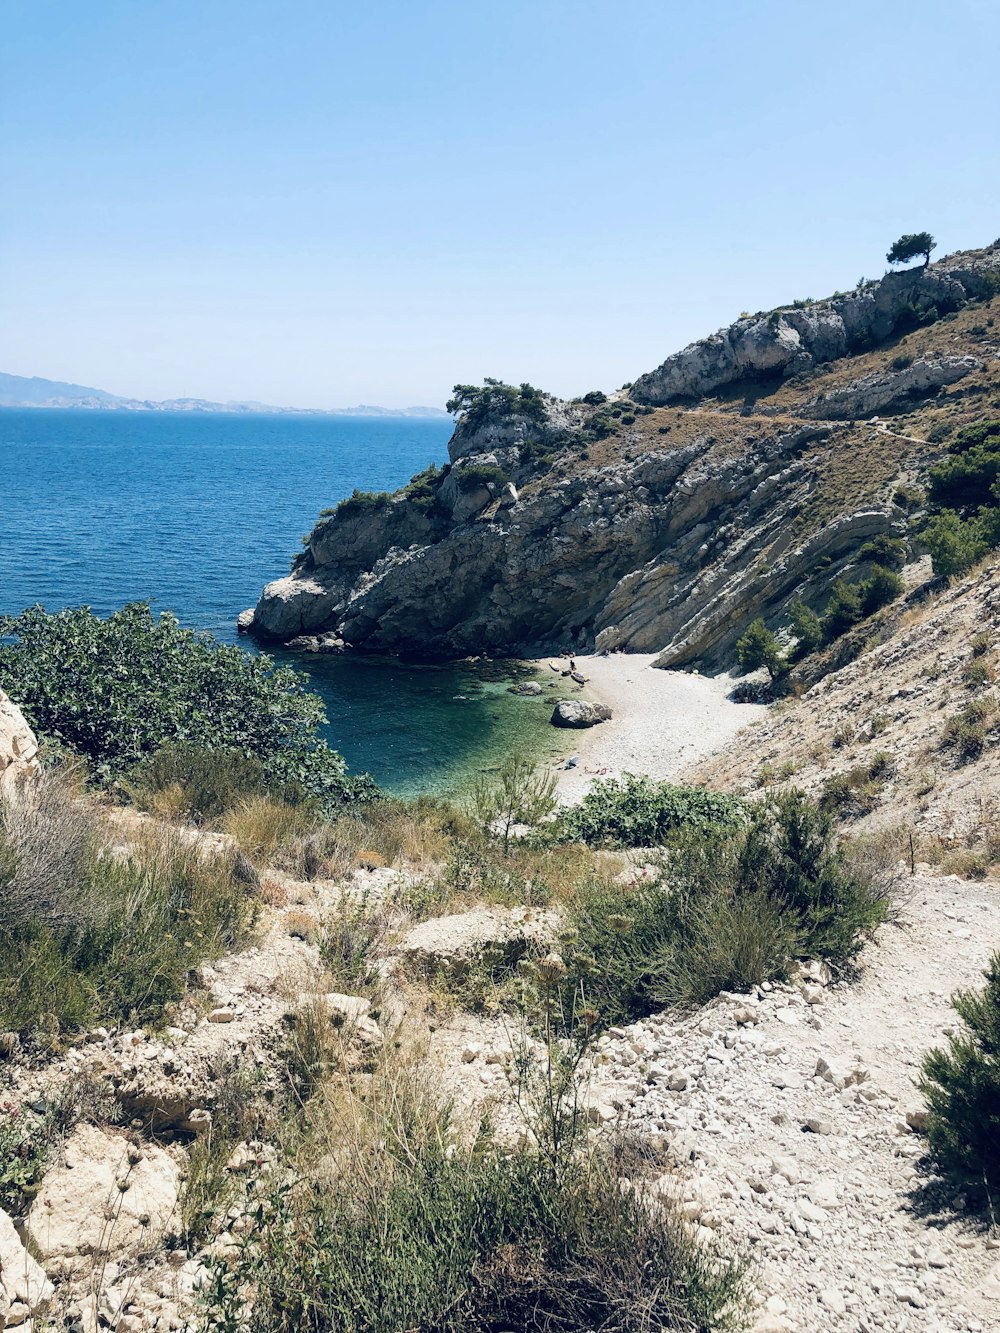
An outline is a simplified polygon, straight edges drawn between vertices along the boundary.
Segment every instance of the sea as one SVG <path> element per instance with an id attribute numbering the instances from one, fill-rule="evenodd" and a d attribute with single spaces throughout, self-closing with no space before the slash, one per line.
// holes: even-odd
<path id="1" fill-rule="evenodd" d="M 134 600 L 149 600 L 155 610 L 170 610 L 182 623 L 259 652 L 235 631 L 236 615 L 255 603 L 265 582 L 285 574 L 320 512 L 355 490 L 394 490 L 427 465 L 446 461 L 451 424 L 443 419 L 148 412 L 1 408 L 0 413 L 0 614 L 13 614 L 38 603 L 50 610 L 86 605 L 102 616 Z M 279 661 L 305 673 L 327 707 L 326 736 L 355 772 L 370 772 L 385 789 L 399 796 L 460 794 L 513 747 L 537 754 L 558 753 L 543 703 L 508 692 L 517 670 L 499 664 L 416 664 L 393 658 L 320 656 L 268 648 Z"/>

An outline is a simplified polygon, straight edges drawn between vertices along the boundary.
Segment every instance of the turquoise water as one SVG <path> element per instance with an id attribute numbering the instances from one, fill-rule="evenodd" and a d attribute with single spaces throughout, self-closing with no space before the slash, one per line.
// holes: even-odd
<path id="1" fill-rule="evenodd" d="M 0 613 L 13 613 L 38 602 L 50 609 L 87 604 L 102 615 L 134 599 L 151 599 L 155 609 L 172 609 L 184 624 L 210 630 L 224 640 L 235 641 L 235 616 L 255 602 L 264 583 L 283 574 L 319 513 L 354 490 L 394 490 L 427 464 L 446 460 L 450 422 L 398 419 L 0 409 L 0 457 L 4 472 L 0 511 Z M 512 696 L 490 670 L 465 664 L 429 667 L 382 659 L 333 658 L 279 651 L 278 656 L 310 674 L 328 709 L 328 737 L 354 771 L 369 771 L 387 788 L 400 794 L 457 789 L 509 745 L 552 746 L 544 704 Z"/>

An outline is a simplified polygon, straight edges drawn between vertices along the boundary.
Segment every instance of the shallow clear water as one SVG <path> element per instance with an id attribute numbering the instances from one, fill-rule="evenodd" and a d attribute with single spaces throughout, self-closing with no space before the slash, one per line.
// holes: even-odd
<path id="1" fill-rule="evenodd" d="M 155 609 L 172 609 L 184 624 L 208 629 L 224 640 L 235 641 L 235 616 L 256 601 L 263 583 L 281 575 L 320 511 L 358 489 L 392 491 L 429 463 L 444 461 L 451 427 L 448 421 L 0 409 L 0 454 L 3 482 L 0 504 L 0 613 L 14 613 L 39 601 L 49 609 L 86 604 L 102 615 L 134 599 L 151 599 Z M 280 651 L 280 658 L 308 673 L 327 704 L 329 738 L 355 771 L 369 771 L 387 788 L 400 794 L 455 791 L 511 745 L 556 749 L 543 703 L 510 695 L 490 672 L 467 664 L 416 666 L 389 659 L 324 658 Z"/>

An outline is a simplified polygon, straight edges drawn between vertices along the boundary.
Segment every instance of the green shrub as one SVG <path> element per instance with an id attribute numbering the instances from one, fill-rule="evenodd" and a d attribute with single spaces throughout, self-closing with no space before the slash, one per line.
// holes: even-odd
<path id="1" fill-rule="evenodd" d="M 109 783 L 126 776 L 135 765 L 165 746 L 195 742 L 204 749 L 235 751 L 261 764 L 268 784 L 295 784 L 330 807 L 347 800 L 371 798 L 378 791 L 368 777 L 347 777 L 342 759 L 317 734 L 325 717 L 321 699 L 304 688 L 306 677 L 275 665 L 272 658 L 218 643 L 211 635 L 181 628 L 175 616 L 166 612 L 154 619 L 148 603 L 139 602 L 101 619 L 85 607 L 50 614 L 36 606 L 15 617 L 0 617 L 0 684 L 19 704 L 29 722 L 44 739 L 67 747 L 85 757 L 96 779 Z"/>
<path id="2" fill-rule="evenodd" d="M 927 1131 L 932 1154 L 943 1169 L 963 1177 L 976 1192 L 987 1195 L 1000 1189 L 1000 954 L 994 954 L 985 973 L 986 985 L 982 990 L 958 992 L 951 1001 L 964 1026 L 947 1037 L 947 1047 L 934 1049 L 924 1058 L 920 1088 L 928 1104 L 929 1116 Z"/>
<path id="3" fill-rule="evenodd" d="M 605 779 L 596 781 L 581 803 L 564 811 L 561 817 L 561 831 L 566 838 L 590 844 L 624 847 L 651 847 L 663 845 L 675 834 L 684 829 L 704 830 L 738 825 L 744 814 L 743 803 L 736 797 L 718 794 L 702 788 L 677 786 L 666 782 L 657 782 L 647 777 L 627 774 L 622 779 Z"/>
<path id="4" fill-rule="evenodd" d="M 862 598 L 860 588 L 839 578 L 835 581 L 822 623 L 824 637 L 827 642 L 831 642 L 842 635 L 862 618 Z"/>
<path id="5" fill-rule="evenodd" d="M 936 576 L 946 577 L 963 574 L 987 553 L 988 547 L 982 524 L 978 517 L 963 519 L 953 510 L 945 509 L 928 520 L 920 534 L 931 555 L 933 571 Z"/>
<path id="6" fill-rule="evenodd" d="M 494 378 L 486 377 L 482 386 L 455 384 L 452 397 L 446 404 L 447 411 L 459 417 L 462 428 L 470 433 L 478 429 L 490 419 L 502 419 L 517 415 L 524 416 L 539 424 L 545 421 L 545 400 L 541 392 L 526 382 L 516 387 Z"/>
<path id="7" fill-rule="evenodd" d="M 775 636 L 766 626 L 763 620 L 759 618 L 753 621 L 737 642 L 736 647 L 740 670 L 744 674 L 762 667 L 766 667 L 772 679 L 781 674 L 787 667 L 780 650 L 780 646 Z"/>
<path id="8" fill-rule="evenodd" d="M 552 814 L 556 805 L 555 793 L 556 775 L 541 773 L 535 764 L 519 752 L 515 751 L 506 757 L 495 774 L 484 774 L 477 779 L 472 794 L 472 813 L 484 833 L 496 832 L 500 835 L 505 854 L 509 847 L 512 830 L 518 824 L 537 826 Z"/>
<path id="9" fill-rule="evenodd" d="M 599 406 L 607 401 L 607 396 L 603 391 L 595 390 L 585 393 L 581 401 L 585 404 L 595 406 Z"/>
<path id="10" fill-rule="evenodd" d="M 913 362 L 913 355 L 905 354 L 899 354 L 892 359 L 891 363 L 891 368 L 895 371 L 901 371 L 911 366 Z"/>
<path id="11" fill-rule="evenodd" d="M 215 1263 L 204 1301 L 207 1330 L 249 1328 L 281 1333 L 398 1333 L 402 1330 L 455 1333 L 494 1333 L 498 1330 L 571 1330 L 616 1333 L 673 1333 L 731 1329 L 741 1323 L 744 1306 L 741 1268 L 696 1245 L 670 1204 L 658 1208 L 640 1191 L 623 1187 L 613 1153 L 601 1147 L 555 1167 L 547 1155 L 524 1145 L 504 1154 L 483 1141 L 470 1148 L 446 1144 L 447 1126 L 417 1132 L 410 1112 L 397 1104 L 375 1147 L 353 1153 L 334 1187 L 278 1187 L 255 1208 L 237 1260 Z"/>
<path id="12" fill-rule="evenodd" d="M 988 737 L 988 722 L 997 710 L 996 701 L 990 696 L 980 696 L 958 713 L 947 719 L 940 743 L 942 749 L 952 749 L 960 762 L 969 762 L 979 757 L 985 749 Z"/>
<path id="13" fill-rule="evenodd" d="M 801 658 L 816 650 L 823 643 L 823 632 L 822 623 L 817 613 L 800 600 L 791 602 L 789 612 L 792 631 L 797 640 L 795 655 Z"/>
<path id="14" fill-rule="evenodd" d="M 507 485 L 509 479 L 502 469 L 495 465 L 489 464 L 468 464 L 455 469 L 454 475 L 460 490 L 464 493 L 468 493 L 484 487 L 501 487 Z"/>
<path id="15" fill-rule="evenodd" d="M 860 560 L 894 571 L 900 570 L 906 562 L 906 544 L 902 539 L 880 534 L 861 545 L 858 555 Z"/>
<path id="16" fill-rule="evenodd" d="M 565 1003 L 568 1009 L 576 996 L 593 1008 L 602 1024 L 634 1021 L 666 1003 L 686 1005 L 701 1004 L 723 989 L 744 990 L 771 977 L 782 977 L 797 956 L 822 956 L 843 964 L 859 950 L 865 933 L 885 917 L 885 893 L 868 880 L 861 869 L 850 866 L 836 845 L 830 818 L 799 791 L 778 793 L 757 807 L 743 826 L 705 830 L 678 838 L 655 876 L 639 876 L 634 882 L 582 890 L 571 910 L 566 950 Z"/>
<path id="17" fill-rule="evenodd" d="M 869 577 L 860 583 L 861 611 L 863 617 L 870 616 L 900 596 L 905 586 L 899 574 L 876 563 Z"/>
<path id="18" fill-rule="evenodd" d="M 388 492 L 366 492 L 355 488 L 350 496 L 341 501 L 332 511 L 323 511 L 324 515 L 330 515 L 342 519 L 360 517 L 386 511 L 392 506 L 392 494 Z"/>

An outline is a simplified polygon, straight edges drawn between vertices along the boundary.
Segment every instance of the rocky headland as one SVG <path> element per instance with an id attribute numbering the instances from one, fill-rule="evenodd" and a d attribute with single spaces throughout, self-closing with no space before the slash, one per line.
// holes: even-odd
<path id="1" fill-rule="evenodd" d="M 857 564 L 860 545 L 879 534 L 902 531 L 906 517 L 898 494 L 941 450 L 929 438 L 945 417 L 973 416 L 1000 378 L 1000 337 L 982 322 L 982 309 L 1000 282 L 1000 248 L 990 247 L 884 277 L 823 301 L 804 301 L 751 316 L 677 353 L 615 395 L 592 393 L 570 402 L 492 382 L 455 396 L 457 422 L 445 468 L 422 474 L 395 495 L 356 495 L 319 520 L 289 576 L 268 584 L 255 608 L 240 618 L 241 627 L 263 637 L 325 650 L 407 651 L 445 658 L 475 653 L 531 655 L 558 650 L 659 652 L 661 665 L 718 668 L 731 662 L 734 642 L 756 615 L 778 622 L 796 597 L 819 604 L 839 576 Z"/>

